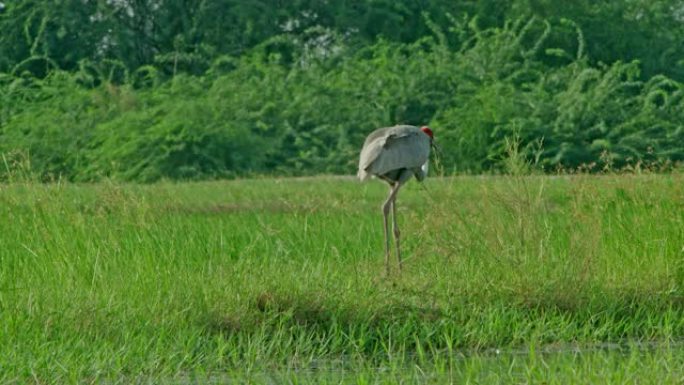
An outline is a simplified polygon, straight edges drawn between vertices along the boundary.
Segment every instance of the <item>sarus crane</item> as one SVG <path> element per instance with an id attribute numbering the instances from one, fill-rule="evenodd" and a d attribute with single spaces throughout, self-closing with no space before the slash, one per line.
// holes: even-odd
<path id="1" fill-rule="evenodd" d="M 399 190 L 414 175 L 418 181 L 422 181 L 427 175 L 430 150 L 433 145 L 433 133 L 428 126 L 419 127 L 408 125 L 397 125 L 392 127 L 379 128 L 368 135 L 361 150 L 359 162 L 358 176 L 360 180 L 364 181 L 374 176 L 388 183 L 390 187 L 389 195 L 382 207 L 384 225 L 385 247 L 385 269 L 388 276 L 390 272 L 390 243 L 389 214 L 392 210 L 393 231 L 399 268 L 401 272 L 402 264 L 400 245 L 400 231 L 397 224 L 396 211 L 396 197 Z"/>

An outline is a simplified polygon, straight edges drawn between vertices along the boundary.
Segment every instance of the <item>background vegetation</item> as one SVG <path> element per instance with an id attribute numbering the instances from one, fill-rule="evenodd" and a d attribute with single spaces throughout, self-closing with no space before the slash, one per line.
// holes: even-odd
<path id="1" fill-rule="evenodd" d="M 66 0 L 55 1 L 9 0 L 0 20 L 0 180 L 19 170 L 43 180 L 91 181 L 107 177 L 120 180 L 151 181 L 163 178 L 209 178 L 251 174 L 353 173 L 359 147 L 367 133 L 377 127 L 401 123 L 433 125 L 445 152 L 441 161 L 447 172 L 487 172 L 501 170 L 512 147 L 541 170 L 584 167 L 591 170 L 637 166 L 644 163 L 666 168 L 684 159 L 684 106 L 682 102 L 684 74 L 684 0 L 627 0 L 606 2 L 546 0 L 424 1 L 419 0 L 327 1 L 146 0 L 142 1 Z"/>

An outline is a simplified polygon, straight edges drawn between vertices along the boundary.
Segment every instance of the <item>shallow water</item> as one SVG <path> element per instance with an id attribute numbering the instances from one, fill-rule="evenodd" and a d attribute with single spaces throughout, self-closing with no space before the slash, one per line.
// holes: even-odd
<path id="1" fill-rule="evenodd" d="M 224 372 L 184 375 L 163 380 L 139 379 L 138 383 L 160 383 L 177 385 L 200 384 L 393 384 L 397 383 L 436 384 L 455 383 L 459 384 L 524 383 L 564 384 L 581 382 L 592 383 L 630 383 L 649 384 L 684 383 L 684 341 L 625 341 L 610 343 L 582 344 L 558 344 L 522 347 L 515 349 L 489 349 L 481 351 L 466 351 L 422 356 L 415 354 L 389 360 L 342 357 L 333 359 L 318 359 L 277 367 L 233 368 Z"/>

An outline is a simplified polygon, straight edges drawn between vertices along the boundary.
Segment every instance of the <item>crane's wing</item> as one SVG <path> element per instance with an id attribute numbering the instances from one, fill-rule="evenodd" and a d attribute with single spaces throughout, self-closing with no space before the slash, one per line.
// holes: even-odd
<path id="1" fill-rule="evenodd" d="M 413 126 L 395 126 L 377 130 L 369 135 L 361 152 L 358 175 L 361 180 L 366 180 L 371 174 L 382 175 L 390 171 L 404 168 L 413 169 L 420 168 L 428 161 L 430 148 L 430 138 L 418 128 Z"/>

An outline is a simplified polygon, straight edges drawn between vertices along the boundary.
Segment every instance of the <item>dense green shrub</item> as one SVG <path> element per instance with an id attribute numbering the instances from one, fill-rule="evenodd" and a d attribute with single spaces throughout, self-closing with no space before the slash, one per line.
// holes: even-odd
<path id="1" fill-rule="evenodd" d="M 294 175 L 321 173 L 354 173 L 358 150 L 366 134 L 377 127 L 400 123 L 432 125 L 444 150 L 441 162 L 447 172 L 484 172 L 505 170 L 513 139 L 519 155 L 543 170 L 584 167 L 594 170 L 646 164 L 666 164 L 684 160 L 682 84 L 661 74 L 644 80 L 639 62 L 595 64 L 587 57 L 584 34 L 569 20 L 555 24 L 534 17 L 507 22 L 501 27 L 483 29 L 474 21 L 452 19 L 451 27 L 445 30 L 426 19 L 432 34 L 409 44 L 381 39 L 360 49 L 349 46 L 343 37 L 326 30 L 308 32 L 322 41 L 318 46 L 300 36 L 284 35 L 268 39 L 239 57 L 219 56 L 199 76 L 180 72 L 167 81 L 155 66 L 145 66 L 130 72 L 121 62 L 82 62 L 77 71 L 52 70 L 41 79 L 28 72 L 0 75 L 0 150 L 3 160 L 0 176 L 7 180 L 18 168 L 44 180 L 59 178 L 87 182 L 105 177 L 122 180 L 195 179 L 271 173 Z M 575 40 L 557 47 L 556 30 L 571 28 Z"/>

